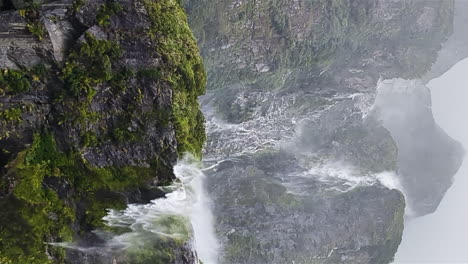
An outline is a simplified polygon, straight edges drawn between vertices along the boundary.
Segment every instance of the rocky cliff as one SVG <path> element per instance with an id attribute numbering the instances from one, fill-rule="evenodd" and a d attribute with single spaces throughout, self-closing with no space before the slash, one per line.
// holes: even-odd
<path id="1" fill-rule="evenodd" d="M 101 219 L 108 209 L 123 209 L 129 203 L 144 203 L 165 195 L 158 187 L 171 183 L 174 179 L 173 167 L 179 155 L 187 151 L 199 157 L 205 137 L 203 117 L 196 98 L 205 92 L 206 77 L 201 59 L 183 10 L 176 0 L 149 1 L 145 0 L 99 1 L 43 1 L 0 0 L 0 6 L 0 203 L 3 211 L 0 217 L 0 263 L 38 264 L 51 263 L 177 263 L 194 263 L 196 256 L 189 244 L 189 238 L 151 241 L 148 245 L 130 251 L 102 257 L 53 245 L 73 241 L 78 249 L 98 247 L 102 240 L 93 230 L 100 229 L 121 233 L 126 230 L 108 230 Z"/>
<path id="2" fill-rule="evenodd" d="M 422 77 L 431 67 L 442 44 L 452 32 L 454 1 L 373 1 L 369 0 L 349 1 L 268 0 L 264 1 L 223 1 L 185 0 L 191 26 L 195 33 L 208 71 L 208 94 L 203 99 L 208 135 L 204 158 L 209 165 L 209 187 L 215 203 L 216 227 L 223 246 L 219 263 L 390 263 L 401 239 L 405 202 L 402 192 L 408 182 L 420 198 L 414 199 L 419 206 L 417 214 L 432 212 L 451 183 L 451 178 L 458 167 L 462 152 L 458 143 L 454 142 L 433 123 L 428 128 L 433 140 L 441 143 L 449 155 L 425 158 L 423 152 L 410 149 L 399 154 L 400 141 L 386 128 L 374 106 L 377 88 L 381 79 Z M 402 168 L 401 159 L 413 155 L 424 164 L 437 160 L 441 170 L 428 175 Z M 430 199 L 430 206 L 424 206 L 430 190 L 438 190 Z M 429 110 L 424 117 L 432 117 Z"/>
<path id="3" fill-rule="evenodd" d="M 174 181 L 173 164 L 186 151 L 200 158 L 205 137 L 204 118 L 197 101 L 208 78 L 208 94 L 202 98 L 208 134 L 203 154 L 216 216 L 216 229 L 223 247 L 219 257 L 219 263 L 390 263 L 401 240 L 406 202 L 401 190 L 406 190 L 416 214 L 432 213 L 449 185 L 463 151 L 434 124 L 430 111 L 422 111 L 427 94 L 415 88 L 412 96 L 396 97 L 391 107 L 417 103 L 420 111 L 392 127 L 376 105 L 377 87 L 383 84 L 382 79 L 421 77 L 430 69 L 444 40 L 452 33 L 454 1 L 378 0 L 234 0 L 76 0 L 44 1 L 0 0 L 0 206 L 0 263 L 182 263 L 197 263 L 190 232 L 179 218 L 169 217 L 157 220 L 165 230 L 181 232 L 181 237 L 155 236 L 149 231 L 132 241 L 133 248 L 107 242 L 111 236 L 127 234 L 130 220 L 124 219 L 124 224 L 108 226 L 102 220 L 108 209 L 124 209 L 129 202 L 143 204 L 166 195 L 161 187 Z M 426 147 L 416 151 L 404 143 L 424 132 L 426 136 L 414 144 L 424 145 L 426 137 L 442 146 L 445 155 L 424 157 Z M 439 170 L 426 174 L 414 168 L 409 157 L 425 165 L 437 161 Z M 207 69 L 207 75 L 181 5 L 185 7 Z M 422 115 L 427 122 L 418 127 L 412 126 Z M 405 124 L 412 133 L 407 134 L 400 124 Z"/>

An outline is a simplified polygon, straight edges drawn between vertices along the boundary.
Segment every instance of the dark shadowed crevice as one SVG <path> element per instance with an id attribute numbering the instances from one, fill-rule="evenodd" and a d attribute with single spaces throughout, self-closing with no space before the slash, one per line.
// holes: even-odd
<path id="1" fill-rule="evenodd" d="M 11 0 L 0 0 L 0 11 L 13 10 L 15 10 L 15 8 Z"/>

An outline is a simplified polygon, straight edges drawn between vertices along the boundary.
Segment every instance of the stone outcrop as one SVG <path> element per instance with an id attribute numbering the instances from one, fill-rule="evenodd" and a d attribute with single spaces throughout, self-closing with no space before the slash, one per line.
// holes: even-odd
<path id="1" fill-rule="evenodd" d="M 66 250 L 55 243 L 75 242 L 81 248 L 99 248 L 104 241 L 92 231 L 105 227 L 102 218 L 109 208 L 124 209 L 127 203 L 146 203 L 165 194 L 158 188 L 174 181 L 173 166 L 181 154 L 188 151 L 199 157 L 204 139 L 203 117 L 196 98 L 205 90 L 205 74 L 195 41 L 188 26 L 184 11 L 176 1 L 169 0 L 159 1 L 72 1 L 64 0 L 52 2 L 36 2 L 14 1 L 0 13 L 0 204 L 3 212 L 0 217 L 0 263 L 36 264 L 53 263 L 76 263 L 87 258 L 89 263 L 146 263 L 150 261 L 163 261 L 167 263 L 196 263 L 196 256 L 188 241 L 163 239 L 147 246 L 158 249 L 149 255 L 146 247 L 125 255 L 123 251 L 104 256 L 90 254 L 88 250 Z"/>
<path id="2" fill-rule="evenodd" d="M 217 230 L 224 247 L 220 257 L 222 263 L 390 263 L 401 239 L 405 203 L 402 193 L 398 191 L 401 167 L 398 143 L 373 110 L 379 80 L 393 78 L 420 78 L 431 68 L 443 43 L 452 32 L 454 1 L 413 1 L 409 0 L 387 1 L 325 1 L 278 0 L 256 1 L 220 1 L 186 0 L 185 4 L 191 26 L 195 33 L 208 71 L 208 93 L 203 100 L 207 123 L 208 136 L 204 159 L 213 168 L 209 172 L 209 188 L 214 199 Z M 459 164 L 444 156 L 439 162 L 447 167 L 439 176 L 447 187 Z M 453 151 L 454 156 L 460 155 L 459 145 L 442 133 L 435 133 L 435 137 Z M 422 192 L 430 190 L 436 183 L 414 176 Z M 436 205 L 441 198 L 439 194 L 433 201 Z"/>

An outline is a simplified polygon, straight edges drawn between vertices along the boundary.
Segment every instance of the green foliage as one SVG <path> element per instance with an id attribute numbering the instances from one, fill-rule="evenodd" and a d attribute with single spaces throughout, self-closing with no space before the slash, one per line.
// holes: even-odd
<path id="1" fill-rule="evenodd" d="M 117 14 L 122 11 L 122 7 L 119 3 L 111 2 L 107 2 L 100 7 L 97 14 L 96 19 L 97 23 L 102 26 L 108 26 L 110 23 L 110 17 Z"/>
<path id="2" fill-rule="evenodd" d="M 122 50 L 117 43 L 106 40 L 98 40 L 91 34 L 88 31 L 85 35 L 85 40 L 79 48 L 74 50 L 69 54 L 65 66 L 62 70 L 62 78 L 65 82 L 66 96 L 74 100 L 70 103 L 74 105 L 72 113 L 66 113 L 65 120 L 71 119 L 84 125 L 88 122 L 94 122 L 99 119 L 99 115 L 88 110 L 89 106 L 93 99 L 96 93 L 95 86 L 108 82 L 112 83 L 113 77 L 117 77 L 113 82 L 123 86 L 126 77 L 118 73 L 114 75 L 113 68 L 113 62 L 118 58 L 122 56 Z"/>
<path id="3" fill-rule="evenodd" d="M 18 122 L 22 120 L 22 112 L 20 108 L 12 108 L 1 111 L 0 112 L 0 119 L 7 122 Z"/>
<path id="4" fill-rule="evenodd" d="M 41 22 L 34 22 L 27 24 L 27 26 L 28 30 L 40 40 L 43 40 L 45 33 L 46 30 L 44 26 Z"/>
<path id="5" fill-rule="evenodd" d="M 75 13 L 79 11 L 84 5 L 86 2 L 86 0 L 74 0 L 72 6 L 72 11 Z"/>
<path id="6" fill-rule="evenodd" d="M 32 67 L 29 71 L 29 72 L 32 76 L 33 80 L 40 80 L 46 78 L 47 74 L 48 76 L 49 71 L 45 65 L 41 63 Z"/>
<path id="7" fill-rule="evenodd" d="M 135 71 L 132 70 L 127 68 L 124 68 L 117 73 L 113 75 L 113 77 L 110 81 L 110 85 L 115 88 L 119 91 L 124 92 L 127 90 L 127 82 L 131 79 L 135 77 L 136 75 Z"/>
<path id="8" fill-rule="evenodd" d="M 173 117 L 176 128 L 176 135 L 179 153 L 189 152 L 200 158 L 202 146 L 205 140 L 204 123 L 204 119 L 198 104 L 197 97 L 201 95 L 205 92 L 206 80 L 206 76 L 196 43 L 188 26 L 186 16 L 178 1 L 172 0 L 154 1 L 144 0 L 145 7 L 151 19 L 152 24 L 148 33 L 153 40 L 157 41 L 157 53 L 167 62 L 161 70 L 162 78 L 172 86 L 174 90 L 173 97 Z"/>
<path id="9" fill-rule="evenodd" d="M 27 150 L 19 154 L 15 160 L 9 164 L 10 174 L 14 175 L 16 184 L 11 197 L 0 201 L 3 212 L 0 216 L 0 256 L 5 258 L 4 262 L 41 264 L 51 263 L 45 254 L 46 249 L 56 259 L 63 260 L 64 251 L 60 248 L 47 246 L 43 241 L 71 241 L 72 235 L 71 224 L 77 221 L 75 210 L 67 204 L 67 200 L 60 199 L 55 191 L 44 184 L 45 178 L 52 177 L 60 181 L 66 182 L 73 191 L 73 201 L 78 202 L 86 208 L 84 216 L 79 223 L 83 230 L 91 230 L 97 227 L 104 227 L 102 220 L 109 208 L 118 209 L 124 209 L 126 205 L 126 198 L 120 193 L 138 187 L 154 178 L 157 171 L 163 169 L 157 159 L 148 168 L 133 166 L 98 168 L 84 162 L 79 153 L 71 152 L 67 154 L 58 150 L 54 137 L 49 131 L 34 134 L 34 141 Z M 93 144 L 94 136 L 88 132 L 84 140 Z"/>
<path id="10" fill-rule="evenodd" d="M 65 204 L 52 189 L 43 185 L 44 178 L 61 176 L 58 167 L 68 163 L 64 155 L 56 151 L 54 138 L 49 134 L 45 132 L 41 135 L 37 133 L 34 137 L 34 142 L 28 150 L 19 154 L 14 162 L 14 166 L 10 171 L 16 178 L 17 184 L 11 196 L 1 201 L 2 211 L 0 218 L 0 255 L 13 263 L 27 263 L 38 264 L 51 263 L 50 259 L 43 253 L 48 246 L 43 242 L 52 239 L 56 241 L 70 241 L 72 237 L 71 224 L 75 218 L 74 210 Z M 64 259 L 64 249 L 52 247 L 47 251 L 62 263 Z"/>
<path id="11" fill-rule="evenodd" d="M 28 79 L 26 74 L 23 72 L 18 70 L 8 69 L 3 69 L 5 70 L 0 70 L 0 88 L 3 92 L 20 93 L 24 92 L 29 91 L 31 85 Z"/>
<path id="12" fill-rule="evenodd" d="M 27 7 L 26 9 L 20 10 L 20 15 L 21 15 L 26 18 L 27 26 L 28 30 L 40 40 L 44 40 L 43 39 L 46 33 L 46 30 L 41 18 L 40 9 L 40 5 L 31 1 Z"/>
<path id="13" fill-rule="evenodd" d="M 113 139 L 117 142 L 123 143 L 128 142 L 136 142 L 140 140 L 141 138 L 141 134 L 136 131 L 129 131 L 127 128 L 123 127 L 122 128 L 118 127 L 112 131 L 112 135 Z"/>
<path id="14" fill-rule="evenodd" d="M 155 175 L 161 175 L 159 184 L 166 184 L 171 180 L 172 167 L 156 157 L 148 167 L 128 166 L 98 168 L 86 162 L 79 151 L 83 147 L 94 147 L 102 143 L 93 130 L 88 128 L 81 136 L 81 146 L 66 146 L 66 151 L 59 150 L 53 134 L 46 129 L 34 135 L 32 144 L 7 165 L 9 177 L 2 179 L 2 190 L 11 188 L 11 197 L 0 201 L 4 213 L 0 215 L 0 263 L 39 264 L 48 264 L 52 262 L 48 257 L 48 253 L 61 264 L 64 260 L 64 250 L 43 243 L 53 241 L 71 241 L 73 233 L 71 229 L 72 224 L 78 224 L 82 233 L 103 226 L 102 219 L 108 208 L 124 209 L 127 201 L 124 194 L 154 180 Z M 60 104 L 71 111 L 64 111 L 61 122 L 76 121 L 83 123 L 97 121 L 102 117 L 89 109 L 98 87 L 106 84 L 124 93 L 127 89 L 127 82 L 137 76 L 145 81 L 158 81 L 171 85 L 174 89 L 174 110 L 149 109 L 141 114 L 141 118 L 153 118 L 165 127 L 173 120 L 176 126 L 179 152 L 189 151 L 200 155 L 204 137 L 203 117 L 198 107 L 197 96 L 204 92 L 206 78 L 198 51 L 189 29 L 182 9 L 178 3 L 172 0 L 155 2 L 147 0 L 145 4 L 154 23 L 148 33 L 158 45 L 158 53 L 163 61 L 164 68 L 142 69 L 137 73 L 130 69 L 123 68 L 115 63 L 122 55 L 122 49 L 115 42 L 97 39 L 89 33 L 85 33 L 85 41 L 71 51 L 60 74 L 66 89 L 54 91 L 55 103 Z M 0 88 L 6 92 L 24 92 L 30 89 L 30 79 L 37 81 L 44 79 L 50 71 L 44 65 L 40 64 L 27 71 L 4 70 L 0 72 Z M 155 242 L 146 248 L 130 253 L 131 263 L 166 263 L 174 257 L 173 244 L 182 242 L 162 239 Z M 27 19 L 29 29 L 40 38 L 44 36 L 39 10 L 35 5 L 21 12 Z M 122 125 L 109 133 L 119 141 L 124 142 L 141 139 L 141 131 L 132 132 L 127 129 L 128 120 L 123 120 Z M 97 23 L 104 27 L 108 25 L 110 16 L 120 12 L 121 8 L 118 4 L 110 3 L 102 6 L 97 15 Z M 0 117 L 12 121 L 20 121 L 22 112 L 18 109 L 11 108 L 0 113 Z M 176 219 L 167 219 L 160 224 L 175 232 L 185 231 Z M 76 13 L 83 5 L 85 0 L 75 0 L 72 8 Z M 66 194 L 54 191 L 56 182 L 68 190 Z M 139 89 L 135 100 L 142 102 L 146 94 Z M 132 115 L 137 114 L 132 109 L 128 109 Z"/>
<path id="15" fill-rule="evenodd" d="M 87 32 L 85 36 L 86 41 L 82 44 L 80 48 L 71 52 L 62 73 L 62 77 L 65 81 L 66 87 L 71 95 L 77 97 L 86 97 L 89 103 L 96 93 L 93 87 L 106 81 L 111 80 L 113 76 L 112 67 L 112 60 L 113 60 L 122 56 L 122 50 L 116 43 L 105 40 L 98 40 L 91 34 Z"/>
<path id="16" fill-rule="evenodd" d="M 144 69 L 140 70 L 137 72 L 137 76 L 140 78 L 146 78 L 150 80 L 154 80 L 155 81 L 160 79 L 161 77 L 161 73 L 159 69 L 155 68 L 150 68 L 148 69 Z"/>
<path id="17" fill-rule="evenodd" d="M 83 147 L 95 147 L 97 146 L 99 142 L 97 138 L 95 133 L 91 131 L 86 131 L 82 136 L 82 143 Z"/>
<path id="18" fill-rule="evenodd" d="M 33 142 L 25 158 L 26 165 L 40 165 L 45 164 L 49 167 L 53 169 L 59 166 L 68 165 L 67 158 L 64 154 L 57 151 L 55 141 L 52 135 L 49 132 L 45 131 L 40 134 L 36 133 L 34 136 Z"/>

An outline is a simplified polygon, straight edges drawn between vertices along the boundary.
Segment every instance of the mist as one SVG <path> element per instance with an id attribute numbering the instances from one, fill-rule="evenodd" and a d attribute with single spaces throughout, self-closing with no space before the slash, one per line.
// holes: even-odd
<path id="1" fill-rule="evenodd" d="M 445 196 L 435 213 L 419 218 L 407 220 L 402 242 L 395 258 L 395 263 L 468 263 L 468 252 L 466 248 L 468 241 L 468 229 L 466 223 L 468 223 L 468 209 L 465 203 L 468 199 L 468 163 L 465 158 L 464 163 L 454 178 L 454 183 Z M 468 113 L 468 106 L 466 102 L 468 92 L 466 85 L 468 81 L 468 59 L 464 59 L 440 77 L 429 82 L 427 86 L 430 88 L 432 96 L 432 108 L 435 120 L 449 135 L 462 143 L 465 149 L 468 145 L 468 126 L 465 120 Z"/>

